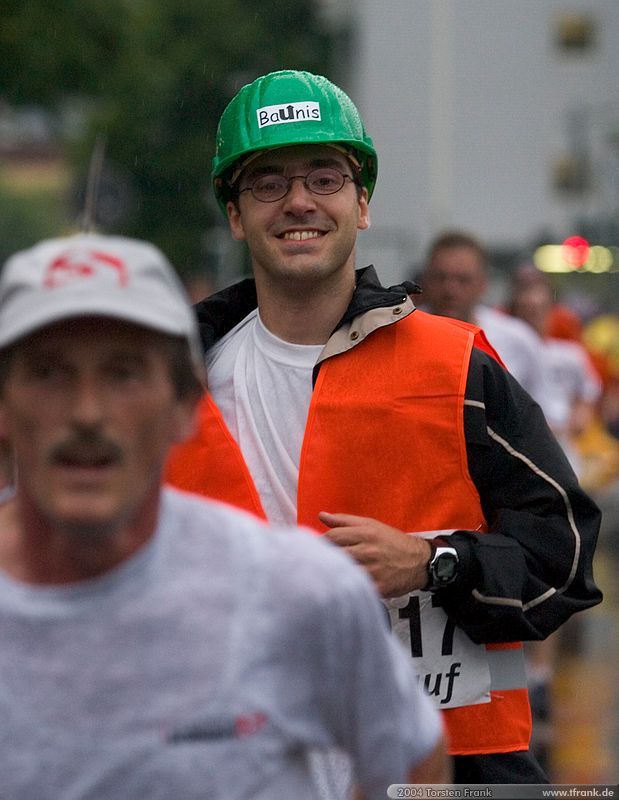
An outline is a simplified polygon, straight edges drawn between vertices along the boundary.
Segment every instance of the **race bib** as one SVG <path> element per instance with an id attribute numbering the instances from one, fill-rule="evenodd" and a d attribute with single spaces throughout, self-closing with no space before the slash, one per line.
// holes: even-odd
<path id="1" fill-rule="evenodd" d="M 409 594 L 383 601 L 387 609 L 392 630 L 411 655 L 423 687 L 439 709 L 445 709 L 490 702 L 491 675 L 485 647 L 474 643 L 446 614 L 439 604 L 438 598 L 430 592 L 416 591 Z"/>

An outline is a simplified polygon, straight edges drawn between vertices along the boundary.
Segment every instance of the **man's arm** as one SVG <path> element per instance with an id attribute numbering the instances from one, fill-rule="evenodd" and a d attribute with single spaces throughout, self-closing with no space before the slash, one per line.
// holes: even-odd
<path id="1" fill-rule="evenodd" d="M 408 782 L 415 784 L 429 784 L 450 783 L 452 780 L 452 775 L 451 760 L 448 755 L 443 741 L 439 741 L 429 755 L 420 763 L 409 771 Z"/>
<path id="2" fill-rule="evenodd" d="M 320 706 L 336 743 L 352 757 L 354 780 L 368 797 L 384 796 L 388 784 L 406 782 L 412 776 L 443 778 L 440 753 L 444 752 L 442 719 L 424 691 L 405 651 L 389 632 L 383 608 L 364 573 L 338 554 L 339 564 L 337 582 L 329 584 L 329 599 L 324 598 L 324 634 L 321 638 L 323 650 L 313 647 L 312 654 L 320 668 L 320 694 L 324 701 Z M 314 630 L 322 617 L 306 606 Z"/>
<path id="3" fill-rule="evenodd" d="M 600 510 L 580 487 L 565 455 L 548 427 L 540 408 L 500 364 L 484 353 L 474 349 L 468 378 L 465 407 L 465 430 L 469 471 L 478 491 L 488 526 L 488 532 L 458 530 L 449 537 L 449 545 L 458 550 L 459 575 L 451 585 L 437 592 L 444 609 L 473 640 L 482 643 L 544 639 L 577 611 L 600 603 L 601 595 L 592 578 L 592 563 L 600 522 Z M 369 573 L 382 596 L 391 597 L 425 587 L 431 550 L 427 541 L 417 536 L 406 536 L 378 520 L 339 513 L 322 513 L 319 518 L 329 529 L 325 536 L 348 552 Z"/>
<path id="4" fill-rule="evenodd" d="M 581 488 L 560 446 L 550 431 L 540 408 L 508 373 L 485 354 L 474 349 L 466 388 L 465 425 L 469 470 L 480 496 L 490 532 L 456 531 L 448 541 L 459 553 L 463 579 L 439 592 L 442 607 L 476 642 L 485 642 L 545 638 L 576 612 L 599 603 L 602 595 L 593 581 L 592 562 L 600 524 L 600 510 Z"/>
<path id="5" fill-rule="evenodd" d="M 420 763 L 411 769 L 408 775 L 407 782 L 411 784 L 449 784 L 452 780 L 451 760 L 448 755 L 445 748 L 444 743 L 439 741 L 428 756 Z M 355 789 L 353 800 L 366 800 L 366 796 L 359 789 Z"/>

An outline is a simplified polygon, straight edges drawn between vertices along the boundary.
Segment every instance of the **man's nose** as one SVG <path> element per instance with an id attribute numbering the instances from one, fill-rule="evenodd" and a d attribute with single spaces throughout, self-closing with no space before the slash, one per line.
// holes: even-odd
<path id="1" fill-rule="evenodd" d="M 295 176 L 290 179 L 289 190 L 284 199 L 285 208 L 298 214 L 300 210 L 312 209 L 315 208 L 315 200 L 316 196 L 309 190 L 305 184 L 305 176 Z"/>
<path id="2" fill-rule="evenodd" d="M 73 420 L 82 424 L 91 424 L 100 422 L 104 415 L 105 402 L 103 388 L 97 380 L 90 377 L 82 377 L 76 381 L 72 391 L 71 409 Z"/>

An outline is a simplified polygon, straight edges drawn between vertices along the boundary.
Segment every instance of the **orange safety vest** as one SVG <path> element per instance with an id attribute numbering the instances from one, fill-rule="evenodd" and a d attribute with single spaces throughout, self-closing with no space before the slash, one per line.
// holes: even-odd
<path id="1" fill-rule="evenodd" d="M 297 507 L 299 523 L 321 531 L 318 511 L 339 512 L 371 517 L 406 532 L 457 529 L 480 530 L 486 527 L 479 496 L 468 471 L 464 425 L 464 396 L 472 344 L 483 344 L 475 327 L 456 323 L 417 310 L 404 319 L 373 331 L 360 345 L 322 362 L 312 397 L 300 460 Z M 201 405 L 198 430 L 193 439 L 174 448 L 167 466 L 166 479 L 178 487 L 220 499 L 265 517 L 257 492 L 238 447 L 212 399 L 207 395 Z M 451 753 L 455 755 L 523 750 L 529 748 L 531 717 L 524 673 L 512 680 L 499 679 L 500 688 L 491 688 L 491 702 L 443 710 Z M 494 651 L 503 665 L 513 656 L 521 662 L 522 643 L 486 645 L 490 658 Z"/>

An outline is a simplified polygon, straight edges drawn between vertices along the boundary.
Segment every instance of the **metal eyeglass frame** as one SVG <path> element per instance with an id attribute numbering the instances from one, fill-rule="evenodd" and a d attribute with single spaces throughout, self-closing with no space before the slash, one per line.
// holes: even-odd
<path id="1" fill-rule="evenodd" d="M 251 185 L 239 190 L 238 195 L 249 190 L 255 199 L 260 202 L 269 203 L 276 202 L 284 198 L 290 191 L 293 181 L 298 179 L 303 180 L 305 188 L 311 193 L 320 196 L 328 196 L 338 192 L 344 187 L 347 178 L 353 183 L 358 184 L 358 178 L 344 173 L 334 167 L 319 167 L 309 171 L 306 175 L 298 175 L 287 177 L 279 173 L 275 173 L 257 176 Z M 309 180 L 313 174 L 324 172 L 339 175 L 341 178 L 341 183 L 337 188 L 326 191 L 316 191 L 310 184 Z M 256 185 L 259 181 L 263 181 L 266 179 L 271 181 L 275 179 L 282 182 L 281 187 L 283 191 L 275 197 L 268 199 L 258 196 L 255 192 Z"/>

